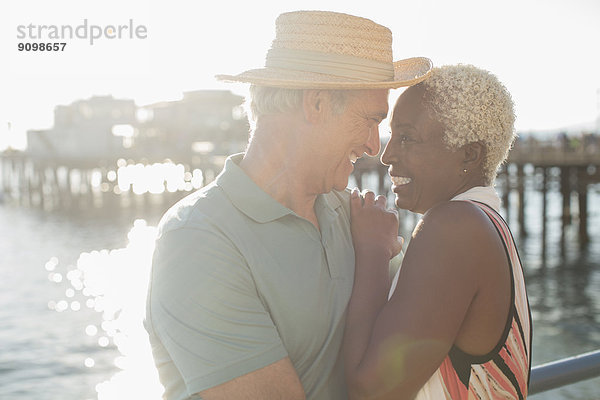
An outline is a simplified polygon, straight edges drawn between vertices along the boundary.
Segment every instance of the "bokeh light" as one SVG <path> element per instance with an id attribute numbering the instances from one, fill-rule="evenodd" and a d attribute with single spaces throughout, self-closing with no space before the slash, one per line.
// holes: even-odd
<path id="1" fill-rule="evenodd" d="M 56 284 L 69 285 L 63 292 L 68 301 L 64 299 L 52 300 L 48 302 L 48 308 L 57 312 L 77 312 L 82 309 L 82 305 L 96 312 L 101 322 L 97 324 L 88 322 L 82 326 L 82 335 L 95 338 L 98 348 L 109 348 L 112 342 L 120 354 L 112 363 L 120 370 L 109 379 L 96 385 L 98 399 L 113 400 L 128 398 L 134 393 L 136 398 L 153 399 L 160 399 L 164 390 L 160 384 L 143 322 L 145 314 L 145 299 L 153 249 L 157 231 L 155 227 L 148 226 L 145 220 L 137 219 L 127 236 L 129 242 L 125 248 L 95 250 L 81 253 L 75 265 L 64 275 L 55 271 L 59 261 L 54 257 L 46 263 L 45 270 L 50 271 L 49 280 Z M 184 180 L 183 165 L 167 164 L 157 164 L 148 168 L 165 171 L 164 176 L 176 175 L 175 183 L 179 188 Z M 147 167 L 136 165 L 120 166 L 124 170 L 120 175 L 125 177 L 134 170 L 142 174 L 148 171 Z M 99 365 L 99 358 L 88 356 L 81 361 L 85 367 L 92 368 Z M 187 176 L 188 180 L 194 177 L 193 173 Z"/>

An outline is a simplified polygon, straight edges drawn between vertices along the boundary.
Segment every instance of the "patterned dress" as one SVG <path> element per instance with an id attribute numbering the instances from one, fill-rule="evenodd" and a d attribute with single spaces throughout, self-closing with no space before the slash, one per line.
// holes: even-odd
<path id="1" fill-rule="evenodd" d="M 440 366 L 417 395 L 416 400 L 524 399 L 527 397 L 531 360 L 531 349 L 532 331 L 531 314 L 525 287 L 522 265 L 510 231 L 506 223 L 498 213 L 488 205 L 474 201 L 466 200 L 480 207 L 488 216 L 495 226 L 504 244 L 511 270 L 511 304 L 506 326 L 499 342 L 490 353 L 480 356 L 470 355 L 453 346 Z"/>

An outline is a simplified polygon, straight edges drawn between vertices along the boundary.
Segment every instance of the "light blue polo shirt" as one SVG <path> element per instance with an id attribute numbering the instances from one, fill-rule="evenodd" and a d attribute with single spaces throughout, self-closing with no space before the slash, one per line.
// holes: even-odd
<path id="1" fill-rule="evenodd" d="M 350 229 L 349 192 L 333 192 L 317 196 L 315 208 L 321 231 L 308 221 L 276 201 L 255 184 L 238 165 L 243 155 L 239 154 L 227 159 L 224 169 L 213 183 L 182 200 L 168 211 L 161 221 L 153 261 L 145 324 L 149 334 L 156 365 L 168 399 L 185 399 L 194 394 L 271 364 L 289 355 L 309 399 L 335 400 L 347 398 L 344 380 L 341 351 L 346 309 L 352 289 L 354 270 L 354 254 Z"/>

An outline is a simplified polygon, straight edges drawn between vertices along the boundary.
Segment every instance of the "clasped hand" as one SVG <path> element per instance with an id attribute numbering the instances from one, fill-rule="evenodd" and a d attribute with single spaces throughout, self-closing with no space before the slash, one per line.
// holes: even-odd
<path id="1" fill-rule="evenodd" d="M 370 191 L 365 191 L 362 195 L 356 188 L 351 191 L 351 229 L 355 251 L 358 254 L 370 255 L 371 254 L 388 254 L 390 259 L 397 255 L 402 250 L 403 238 L 398 235 L 399 222 L 397 209 L 386 209 L 386 198 L 381 195 L 376 197 L 374 193 Z"/>

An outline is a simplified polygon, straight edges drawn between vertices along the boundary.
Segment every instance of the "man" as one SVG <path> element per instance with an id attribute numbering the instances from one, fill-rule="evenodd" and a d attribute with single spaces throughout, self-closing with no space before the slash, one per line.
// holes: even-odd
<path id="1" fill-rule="evenodd" d="M 349 194 L 344 192 L 355 161 L 365 153 L 375 155 L 380 151 L 378 125 L 388 115 L 387 89 L 415 84 L 426 78 L 432 66 L 429 60 L 421 57 L 393 63 L 390 30 L 367 19 L 331 12 L 300 11 L 282 14 L 276 21 L 277 35 L 267 55 L 265 68 L 247 71 L 237 76 L 219 76 L 224 80 L 251 83 L 250 102 L 253 131 L 246 153 L 231 156 L 216 181 L 175 205 L 161 221 L 148 296 L 146 326 L 149 332 L 154 356 L 167 399 L 344 399 L 346 395 L 340 353 L 346 308 L 353 284 L 354 258 L 349 218 Z"/>

